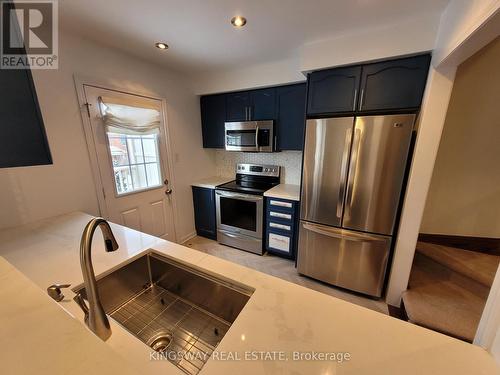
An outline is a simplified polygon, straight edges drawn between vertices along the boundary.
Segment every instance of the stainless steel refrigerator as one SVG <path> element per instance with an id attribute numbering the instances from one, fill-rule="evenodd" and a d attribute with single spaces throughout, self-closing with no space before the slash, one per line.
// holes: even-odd
<path id="1" fill-rule="evenodd" d="M 377 297 L 381 297 L 392 242 L 411 141 L 415 115 L 401 115 L 372 116 L 313 119 L 307 120 L 304 152 L 298 258 L 298 272 L 334 285 Z"/>

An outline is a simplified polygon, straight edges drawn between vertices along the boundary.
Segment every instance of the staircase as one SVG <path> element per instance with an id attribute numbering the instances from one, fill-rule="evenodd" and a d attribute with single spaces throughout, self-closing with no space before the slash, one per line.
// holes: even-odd
<path id="1" fill-rule="evenodd" d="M 492 255 L 424 242 L 418 242 L 408 288 L 403 294 L 403 304 L 408 320 L 413 323 L 469 342 L 473 341 L 486 300 L 500 261 L 500 256 Z"/>

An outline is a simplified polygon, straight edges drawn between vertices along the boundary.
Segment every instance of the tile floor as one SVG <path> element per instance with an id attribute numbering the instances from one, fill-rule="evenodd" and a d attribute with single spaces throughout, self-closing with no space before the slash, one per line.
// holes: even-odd
<path id="1" fill-rule="evenodd" d="M 256 270 L 288 281 L 315 290 L 365 307 L 388 315 L 388 310 L 387 306 L 383 300 L 378 301 L 342 290 L 308 278 L 298 274 L 293 261 L 270 255 L 259 256 L 254 254 L 229 247 L 218 243 L 212 240 L 197 236 L 190 240 L 186 241 L 183 245 L 233 262 Z"/>

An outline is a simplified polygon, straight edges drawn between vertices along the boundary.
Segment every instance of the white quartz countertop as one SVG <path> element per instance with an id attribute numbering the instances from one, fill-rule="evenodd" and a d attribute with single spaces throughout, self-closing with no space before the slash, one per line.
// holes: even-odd
<path id="1" fill-rule="evenodd" d="M 9 263 L 4 258 L 0 257 L 0 334 L 0 361 L 2 374 L 74 375 L 103 374 L 110 374 L 131 375 L 140 373 L 131 368 L 129 363 L 125 363 L 116 352 L 97 337 L 90 333 L 81 322 L 68 314 L 43 291 Z"/>
<path id="2" fill-rule="evenodd" d="M 213 177 L 206 178 L 198 181 L 192 184 L 191 186 L 206 188 L 215 189 L 216 185 L 217 186 L 231 181 L 235 179 L 230 177 L 213 176 Z"/>
<path id="3" fill-rule="evenodd" d="M 292 184 L 280 184 L 268 190 L 263 195 L 267 197 L 283 199 L 287 200 L 300 201 L 300 186 Z"/>
<path id="4" fill-rule="evenodd" d="M 474 374 L 500 374 L 499 369 L 491 356 L 481 348 L 376 312 L 215 257 L 117 225 L 111 224 L 121 249 L 112 253 L 105 253 L 101 234 L 95 236 L 92 256 L 95 272 L 99 274 L 113 269 L 149 251 L 153 251 L 202 270 L 252 287 L 256 290 L 216 349 L 217 354 L 207 362 L 200 374 L 306 374 L 369 375 Z M 76 285 L 82 282 L 78 250 L 81 231 L 91 216 L 80 213 L 72 213 L 16 228 L 0 231 L 0 255 L 4 257 L 42 289 L 55 282 L 70 282 Z M 130 362 L 132 367 L 140 368 L 141 374 L 181 374 L 180 370 L 166 361 L 150 361 L 148 348 L 111 320 L 113 334 L 105 344 L 121 356 L 119 361 Z M 30 345 L 24 329 L 9 337 L 2 336 L 2 348 L 8 346 L 12 353 L 2 364 L 25 354 L 26 345 Z M 72 294 L 68 291 L 65 300 L 59 305 L 82 321 L 83 315 L 71 298 Z M 94 353 L 102 346 L 101 342 L 89 339 L 81 345 L 89 346 L 81 360 L 94 362 Z M 2 305 L 16 302 L 20 296 L 10 295 L 2 300 Z M 68 349 L 59 351 L 57 357 L 72 356 Z M 118 365 L 116 357 L 108 356 L 109 366 Z M 339 357 L 339 353 L 349 353 L 341 355 L 343 362 L 332 360 L 333 356 Z M 12 288 L 2 282 L 0 290 Z M 40 309 L 40 319 L 49 321 Z M 22 324 L 23 316 L 19 316 L 17 324 Z M 42 347 L 41 352 L 53 356 Z M 95 356 L 96 363 L 102 357 Z M 38 308 L 31 313 L 38 314 Z"/>

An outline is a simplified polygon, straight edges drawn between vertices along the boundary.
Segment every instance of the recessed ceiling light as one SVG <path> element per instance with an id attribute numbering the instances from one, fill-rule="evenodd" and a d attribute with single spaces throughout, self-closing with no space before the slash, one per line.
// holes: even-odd
<path id="1" fill-rule="evenodd" d="M 156 44 L 155 42 L 155 45 L 158 49 L 165 50 L 169 48 L 169 46 L 165 43 L 161 42 L 157 42 Z"/>
<path id="2" fill-rule="evenodd" d="M 245 17 L 241 16 L 236 16 L 231 19 L 231 23 L 234 27 L 239 28 L 243 27 L 246 23 L 247 21 Z"/>

